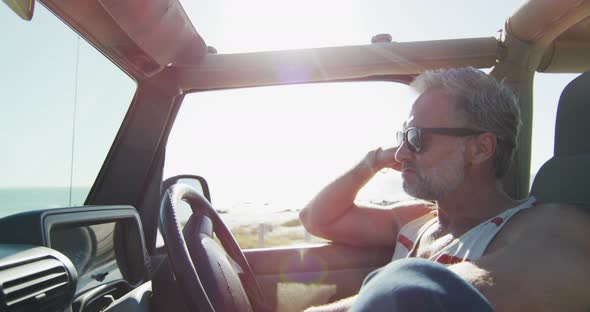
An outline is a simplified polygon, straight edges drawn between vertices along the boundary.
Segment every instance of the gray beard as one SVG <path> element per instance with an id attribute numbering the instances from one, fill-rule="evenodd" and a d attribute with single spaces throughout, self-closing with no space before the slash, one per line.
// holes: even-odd
<path id="1" fill-rule="evenodd" d="M 465 165 L 464 152 L 466 147 L 465 144 L 459 144 L 456 155 L 424 175 L 421 169 L 415 167 L 417 179 L 416 183 L 410 183 L 404 179 L 403 184 L 403 188 L 406 193 L 416 198 L 427 200 L 439 200 L 445 197 L 451 192 L 457 189 L 465 177 Z"/>

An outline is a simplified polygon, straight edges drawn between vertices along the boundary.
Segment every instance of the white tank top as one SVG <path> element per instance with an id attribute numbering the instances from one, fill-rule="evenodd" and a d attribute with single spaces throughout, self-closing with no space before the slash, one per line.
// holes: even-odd
<path id="1" fill-rule="evenodd" d="M 520 211 L 536 205 L 538 201 L 533 197 L 529 197 L 523 201 L 516 207 L 509 209 L 471 229 L 460 237 L 455 239 L 447 246 L 430 257 L 429 260 L 435 261 L 443 264 L 448 265 L 466 261 L 471 261 L 479 259 L 484 253 L 491 241 L 509 220 L 514 215 Z M 412 256 L 411 255 L 415 246 L 415 242 L 420 240 L 423 233 L 431 226 L 437 222 L 437 215 L 435 210 L 406 224 L 399 232 L 392 261 Z"/>

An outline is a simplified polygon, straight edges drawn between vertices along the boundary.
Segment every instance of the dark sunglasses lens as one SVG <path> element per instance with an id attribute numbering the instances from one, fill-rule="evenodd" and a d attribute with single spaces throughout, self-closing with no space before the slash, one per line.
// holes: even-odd
<path id="1" fill-rule="evenodd" d="M 414 152 L 419 152 L 421 149 L 421 145 L 419 133 L 417 129 L 408 129 L 407 132 L 407 139 L 408 147 Z"/>
<path id="2" fill-rule="evenodd" d="M 404 132 L 401 131 L 397 131 L 396 133 L 396 137 L 398 146 L 401 146 L 404 140 Z"/>

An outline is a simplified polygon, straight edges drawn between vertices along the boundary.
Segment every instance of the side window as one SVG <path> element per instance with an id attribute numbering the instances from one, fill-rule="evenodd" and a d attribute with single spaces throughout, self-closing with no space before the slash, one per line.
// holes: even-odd
<path id="1" fill-rule="evenodd" d="M 205 177 L 209 184 L 213 204 L 238 240 L 242 248 L 283 246 L 319 241 L 305 232 L 298 219 L 298 211 L 325 185 L 359 161 L 370 150 L 379 146 L 390 147 L 395 145 L 395 131 L 400 129 L 403 121 L 407 118 L 414 94 L 406 85 L 384 82 L 332 83 L 268 87 L 194 93 L 186 96 L 174 125 L 168 142 L 164 178 L 181 174 L 195 174 Z M 356 200 L 381 205 L 407 198 L 401 187 L 401 178 L 398 172 L 380 172 L 360 193 Z"/>
<path id="2" fill-rule="evenodd" d="M 22 20 L 6 7 L 0 4 L 0 36 L 2 43 L 0 54 L 0 83 L 1 87 L 0 98 L 0 140 L 3 144 L 0 162 L 0 217 L 25 210 L 83 205 L 86 198 L 125 115 L 136 88 L 135 82 L 41 5 L 36 5 L 34 19 L 29 22 Z"/>

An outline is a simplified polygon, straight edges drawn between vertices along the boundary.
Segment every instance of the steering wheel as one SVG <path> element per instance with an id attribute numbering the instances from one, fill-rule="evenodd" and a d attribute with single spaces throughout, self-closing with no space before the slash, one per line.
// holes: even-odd
<path id="1" fill-rule="evenodd" d="M 174 184 L 167 189 L 162 199 L 160 209 L 160 226 L 173 272 L 185 302 L 190 311 L 230 311 L 245 312 L 267 310 L 267 306 L 254 274 L 238 244 L 232 234 L 208 201 L 200 194 L 190 186 L 183 184 Z M 192 209 L 192 214 L 182 230 L 177 217 L 176 210 L 181 201 L 188 203 Z M 215 233 L 221 245 L 214 240 L 213 233 Z"/>

